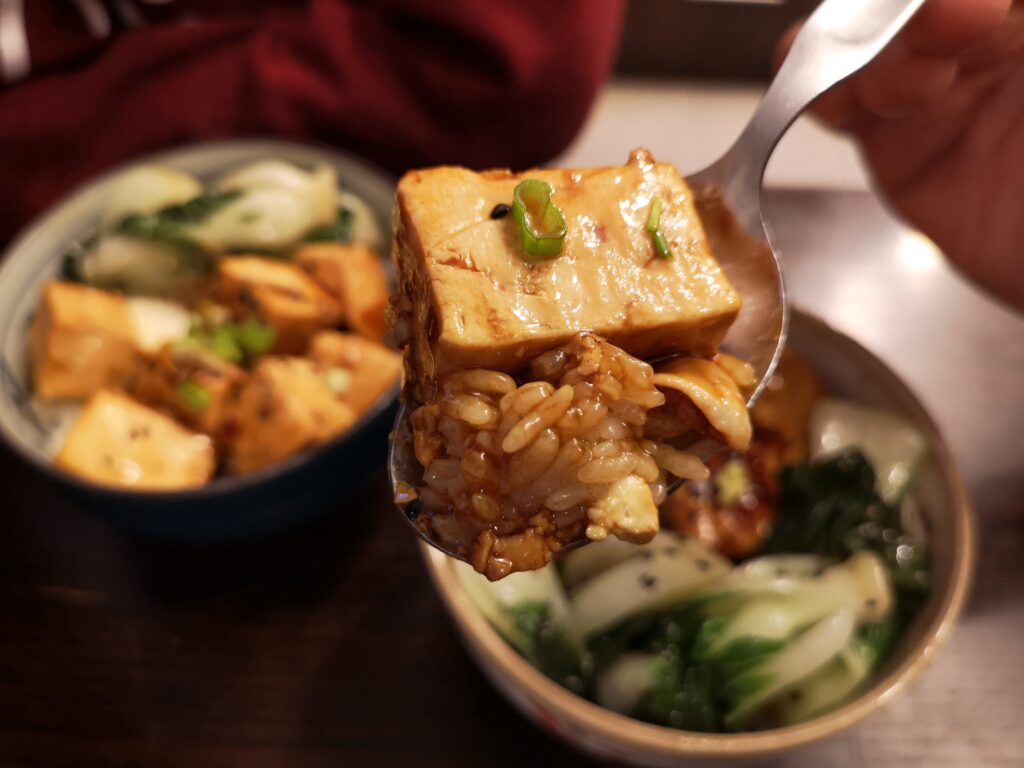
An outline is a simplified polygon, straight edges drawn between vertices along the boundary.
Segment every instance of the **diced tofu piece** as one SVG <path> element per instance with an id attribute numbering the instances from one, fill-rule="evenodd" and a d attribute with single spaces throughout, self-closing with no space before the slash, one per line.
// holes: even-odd
<path id="1" fill-rule="evenodd" d="M 624 540 L 636 543 L 646 543 L 659 531 L 658 511 L 649 485 L 637 475 L 630 475 L 611 484 L 605 496 L 599 498 L 587 512 L 589 524 L 586 531 L 587 538 L 600 542 L 612 534 Z"/>
<path id="2" fill-rule="evenodd" d="M 401 357 L 394 351 L 376 342 L 355 334 L 327 331 L 323 331 L 314 336 L 310 350 L 310 358 L 328 370 L 329 385 L 340 379 L 346 379 L 335 384 L 334 389 L 341 399 L 351 406 L 360 415 L 398 381 L 401 371 Z M 342 377 L 332 372 L 343 372 Z"/>
<path id="3" fill-rule="evenodd" d="M 98 483 L 143 490 L 172 490 L 196 487 L 205 484 L 214 473 L 216 465 L 215 453 L 209 438 L 186 429 L 167 416 L 141 404 L 124 395 L 102 389 L 90 399 L 68 433 L 66 440 L 55 459 L 57 465 L 72 473 Z"/>
<path id="4" fill-rule="evenodd" d="M 103 388 L 115 388 L 124 385 L 131 375 L 136 361 L 132 317 L 124 299 L 120 296 L 77 284 L 62 282 L 50 282 L 44 287 L 39 308 L 29 333 L 28 354 L 36 395 L 43 399 L 84 398 Z"/>
<path id="5" fill-rule="evenodd" d="M 229 441 L 229 462 L 232 469 L 240 473 L 252 472 L 268 466 L 306 448 L 319 444 L 344 431 L 356 420 L 356 412 L 331 390 L 326 381 L 326 372 L 311 360 L 294 357 L 266 357 L 259 361 L 241 390 L 228 427 Z"/>
<path id="6" fill-rule="evenodd" d="M 647 151 L 637 150 L 625 166 L 577 170 L 534 169 L 517 175 L 505 169 L 480 173 L 452 166 L 409 172 L 399 182 L 397 193 L 397 232 L 394 251 L 400 286 L 393 308 L 397 341 L 408 345 L 407 384 L 420 402 L 428 398 L 431 381 L 441 374 L 467 367 L 514 372 L 542 351 L 564 343 L 581 330 L 590 330 L 633 355 L 644 359 L 670 353 L 713 354 L 742 304 L 712 255 L 694 203 L 694 194 L 673 166 L 654 162 Z M 554 188 L 553 201 L 564 212 L 568 230 L 560 256 L 531 264 L 522 257 L 518 226 L 511 216 L 492 220 L 490 213 L 497 203 L 511 204 L 516 185 L 525 178 L 544 179 Z M 662 200 L 659 226 L 671 248 L 672 258 L 658 258 L 646 224 L 653 202 Z"/>
<path id="7" fill-rule="evenodd" d="M 274 329 L 277 334 L 274 351 L 282 353 L 304 353 L 308 347 L 310 337 L 318 330 L 336 325 L 342 319 L 337 302 L 314 282 L 305 272 L 293 264 L 281 260 L 250 256 L 225 258 L 220 261 L 212 291 L 214 299 L 228 307 L 234 316 L 241 318 L 256 317 Z"/>
<path id="8" fill-rule="evenodd" d="M 344 245 L 329 243 L 316 243 L 302 247 L 295 255 L 295 262 L 309 273 L 320 286 L 339 301 L 347 326 L 371 339 L 382 340 L 389 327 L 385 314 L 389 296 L 388 279 L 380 258 L 373 250 L 363 244 Z"/>
<path id="9" fill-rule="evenodd" d="M 144 357 L 129 392 L 143 403 L 168 411 L 185 424 L 211 436 L 219 446 L 224 442 L 223 429 L 233 399 L 246 378 L 245 371 L 202 348 L 197 344 L 180 343 L 166 346 L 157 353 Z"/>

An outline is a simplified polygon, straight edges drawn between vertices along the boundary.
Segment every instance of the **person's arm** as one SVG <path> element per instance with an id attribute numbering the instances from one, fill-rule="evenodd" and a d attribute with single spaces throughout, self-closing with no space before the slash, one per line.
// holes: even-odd
<path id="1" fill-rule="evenodd" d="M 95 59 L 74 71 L 54 74 L 0 91 L 0 241 L 72 185 L 110 166 L 157 148 L 198 140 L 243 136 L 277 136 L 327 143 L 364 156 L 393 171 L 429 163 L 525 167 L 547 160 L 563 150 L 579 128 L 615 54 L 624 0 L 444 0 L 380 0 L 376 2 L 314 0 L 293 8 L 249 18 L 241 16 L 195 24 L 163 25 L 124 32 Z"/>
<path id="2" fill-rule="evenodd" d="M 1007 0 L 930 0 L 891 45 L 870 66 L 822 98 L 814 109 L 823 119 L 857 138 L 882 194 L 913 224 L 926 233 L 969 278 L 1009 303 L 1024 310 L 1024 20 L 1024 3 Z M 795 33 L 794 29 L 780 45 L 782 55 Z"/>

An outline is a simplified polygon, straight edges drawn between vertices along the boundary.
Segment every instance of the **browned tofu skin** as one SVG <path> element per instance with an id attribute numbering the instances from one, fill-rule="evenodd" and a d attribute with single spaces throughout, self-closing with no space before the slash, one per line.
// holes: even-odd
<path id="1" fill-rule="evenodd" d="M 167 416 L 124 395 L 102 389 L 90 399 L 71 428 L 65 441 L 54 462 L 71 473 L 101 484 L 143 490 L 176 490 L 204 485 L 215 471 L 216 461 L 214 450 L 209 438 L 186 429 Z"/>
<path id="2" fill-rule="evenodd" d="M 137 355 L 133 339 L 132 319 L 124 299 L 114 294 L 71 283 L 51 282 L 44 287 L 39 308 L 29 333 L 28 352 L 35 392 L 41 399 L 84 398 L 103 388 L 116 388 L 124 385 L 132 375 Z"/>
<path id="3" fill-rule="evenodd" d="M 217 445 L 224 445 L 224 425 L 233 400 L 246 377 L 245 371 L 203 349 L 184 345 L 168 345 L 155 354 L 144 357 L 129 392 L 141 402 L 168 411 L 185 424 L 212 437 Z M 200 408 L 190 405 L 180 392 L 190 382 L 198 386 L 208 395 L 209 403 Z"/>
<path id="4" fill-rule="evenodd" d="M 252 472 L 264 468 L 306 448 L 317 445 L 346 430 L 356 419 L 356 412 L 327 386 L 325 370 L 306 358 L 276 356 L 260 359 L 241 390 L 231 416 L 228 458 L 231 469 L 239 473 Z"/>
<path id="5" fill-rule="evenodd" d="M 392 307 L 397 342 L 408 345 L 407 384 L 419 402 L 429 398 L 432 381 L 445 373 L 465 368 L 484 368 L 512 373 L 541 352 L 564 343 L 583 328 L 595 332 L 631 354 L 644 359 L 670 353 L 713 354 L 742 304 L 712 255 L 694 204 L 694 194 L 673 166 L 654 162 L 648 153 L 638 149 L 624 166 L 592 169 L 536 169 L 518 174 L 505 170 L 477 173 L 463 168 L 443 167 L 411 172 L 402 178 L 397 189 L 397 229 L 394 250 L 400 288 Z M 516 185 L 525 178 L 544 179 L 554 188 L 553 201 L 566 214 L 567 234 L 560 256 L 533 264 L 523 259 L 517 223 L 509 216 L 492 220 L 490 213 L 497 203 L 511 204 Z M 655 199 L 663 201 L 659 225 L 672 250 L 673 258 L 658 258 L 645 223 Z"/>
<path id="6" fill-rule="evenodd" d="M 278 260 L 259 257 L 244 256 L 227 258 L 220 260 L 212 291 L 213 298 L 228 307 L 232 314 L 237 318 L 256 317 L 276 331 L 275 352 L 300 354 L 306 352 L 311 335 L 320 329 L 336 325 L 341 319 L 338 303 L 303 271 L 293 264 Z"/>
<path id="7" fill-rule="evenodd" d="M 305 246 L 295 253 L 295 262 L 308 272 L 319 285 L 339 301 L 346 324 L 354 330 L 372 339 L 380 341 L 389 329 L 385 314 L 389 295 L 387 276 L 380 258 L 372 249 L 362 244 L 347 245 L 327 243 L 318 243 Z"/>
<path id="8" fill-rule="evenodd" d="M 325 331 L 317 334 L 313 339 L 309 357 L 328 370 L 340 369 L 348 373 L 348 382 L 338 393 L 339 397 L 351 406 L 357 414 L 363 413 L 398 381 L 401 371 L 401 357 L 394 351 L 376 342 L 354 334 L 331 331 Z"/>

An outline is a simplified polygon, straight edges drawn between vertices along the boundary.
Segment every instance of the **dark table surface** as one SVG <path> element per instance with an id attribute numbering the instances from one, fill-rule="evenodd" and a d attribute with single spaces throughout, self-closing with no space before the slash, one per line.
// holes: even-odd
<path id="1" fill-rule="evenodd" d="M 0 449 L 0 764 L 35 766 L 576 765 L 584 759 L 531 726 L 489 686 L 464 653 L 422 566 L 414 540 L 389 504 L 382 473 L 317 523 L 273 540 L 205 550 L 153 545 L 127 539 L 67 502 L 5 449 Z M 935 414 L 959 459 L 981 519 L 983 553 L 973 603 L 951 647 L 903 700 L 836 741 L 784 763 L 788 766 L 1018 766 L 1023 764 L 1024 669 L 1018 645 L 1024 629 L 1024 508 L 1024 408 L 1024 320 L 988 301 L 953 276 L 928 244 L 893 224 L 867 194 L 780 193 L 772 197 L 770 211 L 791 268 L 790 285 L 796 299 L 871 347 L 905 377 Z"/>

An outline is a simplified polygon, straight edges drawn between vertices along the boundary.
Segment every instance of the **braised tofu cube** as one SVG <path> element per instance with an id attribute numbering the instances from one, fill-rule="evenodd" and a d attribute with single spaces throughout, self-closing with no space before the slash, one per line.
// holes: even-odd
<path id="1" fill-rule="evenodd" d="M 207 436 L 190 431 L 167 416 L 124 395 L 102 389 L 91 397 L 72 426 L 55 460 L 57 465 L 72 473 L 101 484 L 143 490 L 175 490 L 201 486 L 209 480 L 216 468 L 216 457 L 211 441 Z"/>
<path id="2" fill-rule="evenodd" d="M 224 442 L 224 424 L 234 397 L 246 378 L 246 371 L 215 355 L 198 344 L 181 343 L 166 346 L 155 354 L 144 357 L 129 390 L 131 394 L 143 403 L 169 411 L 183 423 L 212 437 L 217 445 Z"/>
<path id="3" fill-rule="evenodd" d="M 695 194 L 673 166 L 655 162 L 647 152 L 638 149 L 624 166 L 590 169 L 536 169 L 518 174 L 503 170 L 478 173 L 464 168 L 444 167 L 409 172 L 398 183 L 396 206 L 397 227 L 394 251 L 400 289 L 393 306 L 396 338 L 407 347 L 407 383 L 416 399 L 425 402 L 431 395 L 432 382 L 445 373 L 471 367 L 514 373 L 542 352 L 565 343 L 582 329 L 593 331 L 641 360 L 676 353 L 712 355 L 741 308 L 741 300 L 713 257 L 695 205 Z M 495 205 L 512 203 L 515 187 L 526 179 L 538 179 L 552 186 L 552 201 L 565 214 L 567 232 L 559 255 L 539 261 L 524 257 L 518 222 L 513 217 L 491 218 Z M 658 227 L 670 249 L 670 258 L 660 258 L 647 223 L 654 205 L 659 205 Z"/>
<path id="4" fill-rule="evenodd" d="M 281 353 L 304 353 L 308 347 L 310 338 L 317 330 L 337 325 L 341 319 L 338 303 L 301 269 L 291 263 L 274 259 L 247 256 L 226 258 L 219 262 L 212 293 L 215 300 L 227 306 L 233 315 L 240 318 L 255 317 L 273 329 L 276 335 L 274 351 Z"/>
<path id="5" fill-rule="evenodd" d="M 316 243 L 302 247 L 295 255 L 295 262 L 302 268 L 326 291 L 338 300 L 342 310 L 345 323 L 352 329 L 372 339 L 382 340 L 389 327 L 385 314 L 389 296 L 388 279 L 381 259 L 372 249 L 362 244 L 345 245 L 332 243 Z"/>
<path id="6" fill-rule="evenodd" d="M 243 473 L 259 470 L 302 450 L 321 443 L 342 432 L 355 422 L 356 412 L 336 395 L 327 382 L 327 372 L 320 366 L 306 358 L 276 356 L 260 359 L 239 393 L 228 430 L 229 440 L 228 460 L 233 471 Z"/>
<path id="7" fill-rule="evenodd" d="M 125 300 L 120 296 L 77 284 L 62 282 L 51 282 L 44 287 L 39 308 L 28 335 L 28 354 L 36 396 L 46 400 L 65 398 L 84 398 L 103 388 L 116 388 L 124 385 L 131 376 L 136 360 L 133 319 Z"/>
<path id="8" fill-rule="evenodd" d="M 326 369 L 328 383 L 340 398 L 351 406 L 357 414 L 361 414 L 375 402 L 399 380 L 401 372 L 401 357 L 394 351 L 376 342 L 355 334 L 324 330 L 313 337 L 309 357 Z"/>

